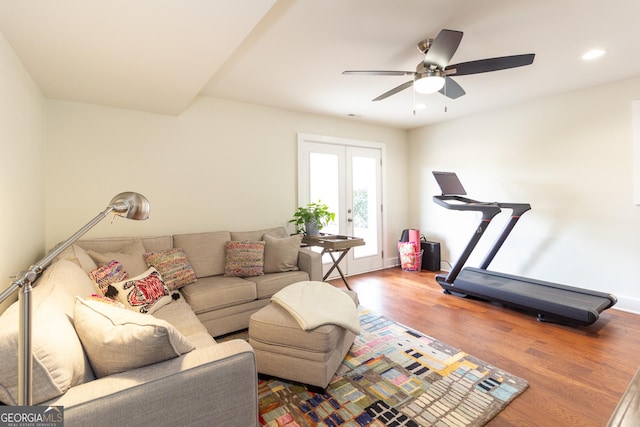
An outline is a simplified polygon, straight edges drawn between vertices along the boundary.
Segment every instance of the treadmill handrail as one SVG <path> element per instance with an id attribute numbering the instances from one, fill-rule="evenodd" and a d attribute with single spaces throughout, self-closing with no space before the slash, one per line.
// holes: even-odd
<path id="1" fill-rule="evenodd" d="M 446 282 L 452 284 L 458 275 L 490 223 L 493 218 L 502 211 L 496 203 L 485 203 L 457 195 L 442 195 L 433 197 L 434 202 L 441 206 L 451 210 L 472 211 L 478 211 L 482 213 L 482 218 L 478 226 L 471 239 L 445 279 Z M 461 203 L 450 203 L 450 201 L 456 201 Z"/>
<path id="2" fill-rule="evenodd" d="M 512 210 L 511 216 L 509 220 L 505 225 L 494 243 L 482 262 L 480 266 L 481 269 L 487 269 L 497 253 L 501 248 L 506 239 L 509 235 L 522 215 L 531 209 L 530 203 L 499 203 L 500 206 Z"/>
<path id="3" fill-rule="evenodd" d="M 476 230 L 459 258 L 453 266 L 444 280 L 448 283 L 453 283 L 465 264 L 492 220 L 504 208 L 512 210 L 512 216 L 483 262 L 481 268 L 486 269 L 500 248 L 522 214 L 531 209 L 530 204 L 526 203 L 492 202 L 483 202 L 457 195 L 437 195 L 432 197 L 435 203 L 449 210 L 470 211 L 477 211 L 482 213 L 482 218 Z M 459 203 L 451 203 L 455 201 Z"/>
<path id="4" fill-rule="evenodd" d="M 482 202 L 461 196 L 457 195 L 440 195 L 438 196 L 432 196 L 435 203 L 449 210 L 461 210 L 478 211 L 483 214 L 483 220 L 489 220 L 502 211 L 498 203 L 494 202 Z M 456 201 L 462 203 L 451 203 L 448 201 Z"/>

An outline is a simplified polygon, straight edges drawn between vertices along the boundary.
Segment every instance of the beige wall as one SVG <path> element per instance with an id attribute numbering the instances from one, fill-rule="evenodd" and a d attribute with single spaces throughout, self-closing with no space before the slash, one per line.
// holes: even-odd
<path id="1" fill-rule="evenodd" d="M 44 255 L 44 166 L 43 157 L 45 138 L 45 110 L 43 97 L 2 35 L 0 35 L 0 204 L 0 290 L 5 289 L 11 281 L 9 277 L 27 268 Z M 7 301 L 0 308 L 0 312 L 8 305 Z"/>
<path id="2" fill-rule="evenodd" d="M 490 267 L 496 270 L 613 293 L 621 300 L 617 307 L 640 312 L 640 277 L 637 266 L 640 259 L 640 207 L 634 205 L 631 101 L 640 98 L 640 78 L 535 101 L 514 107 L 410 131 L 409 168 L 413 194 L 419 195 L 410 206 L 411 218 L 430 238 L 443 243 L 443 260 L 456 261 L 480 219 L 477 214 L 449 211 L 433 203 L 431 197 L 439 191 L 431 174 L 433 170 L 457 171 L 471 198 L 488 201 L 530 202 L 533 209 L 524 215 Z M 478 248 L 478 254 L 483 254 L 506 219 L 498 216 Z M 475 256 L 470 260 L 477 265 L 482 257 Z"/>
<path id="3" fill-rule="evenodd" d="M 395 243 L 407 221 L 406 196 L 406 131 L 364 124 L 355 120 L 330 118 L 211 98 L 199 98 L 186 112 L 177 117 L 58 101 L 48 101 L 48 160 L 46 203 L 47 208 L 46 245 L 51 247 L 72 233 L 103 209 L 114 195 L 122 191 L 138 191 L 152 202 L 151 218 L 144 222 L 129 221 L 119 218 L 112 224 L 106 219 L 89 232 L 91 236 L 149 235 L 216 230 L 246 230 L 287 224 L 297 206 L 297 133 L 301 132 L 385 143 L 387 159 L 384 168 L 384 186 L 386 190 L 385 228 L 387 237 L 387 253 L 396 258 Z"/>

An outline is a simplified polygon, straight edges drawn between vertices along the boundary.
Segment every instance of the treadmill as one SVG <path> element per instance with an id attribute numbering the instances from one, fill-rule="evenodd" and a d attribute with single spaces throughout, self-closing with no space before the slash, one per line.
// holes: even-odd
<path id="1" fill-rule="evenodd" d="M 539 321 L 551 322 L 572 325 L 590 325 L 598 319 L 601 312 L 617 303 L 617 298 L 611 294 L 487 270 L 489 265 L 514 227 L 521 216 L 531 208 L 530 204 L 524 203 L 482 202 L 465 197 L 467 193 L 454 172 L 432 172 L 441 189 L 442 195 L 432 197 L 435 203 L 449 210 L 481 212 L 482 216 L 478 227 L 458 260 L 447 275 L 440 274 L 435 277 L 445 293 L 464 297 L 469 296 L 502 304 L 536 314 Z M 491 221 L 503 209 L 511 209 L 511 216 L 488 253 L 478 268 L 464 266 Z"/>

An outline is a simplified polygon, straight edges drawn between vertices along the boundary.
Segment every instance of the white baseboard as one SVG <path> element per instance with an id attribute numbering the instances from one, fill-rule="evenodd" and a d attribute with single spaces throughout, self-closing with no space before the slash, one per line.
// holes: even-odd
<path id="1" fill-rule="evenodd" d="M 640 314 L 640 299 L 636 298 L 629 297 L 623 296 L 617 296 L 618 302 L 611 308 L 638 314 Z"/>
<path id="2" fill-rule="evenodd" d="M 389 268 L 396 267 L 400 265 L 400 261 L 399 257 L 395 257 L 393 258 L 389 258 L 385 259 L 384 264 L 384 268 Z"/>

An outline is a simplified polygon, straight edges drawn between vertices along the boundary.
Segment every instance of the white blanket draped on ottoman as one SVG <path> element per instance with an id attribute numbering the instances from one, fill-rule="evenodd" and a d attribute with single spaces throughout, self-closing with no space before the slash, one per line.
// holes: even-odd
<path id="1" fill-rule="evenodd" d="M 310 330 L 325 324 L 336 324 L 357 334 L 361 332 L 357 308 L 351 298 L 342 291 L 327 283 L 316 281 L 303 281 L 285 287 L 272 296 L 271 300 L 284 308 L 293 316 L 303 330 Z"/>

